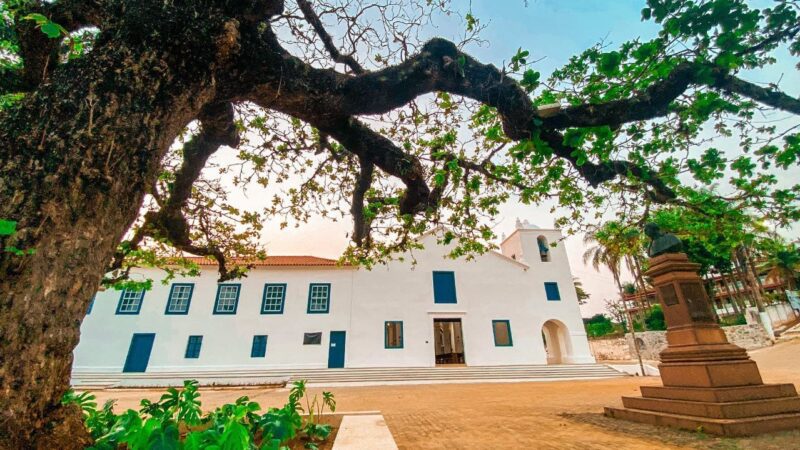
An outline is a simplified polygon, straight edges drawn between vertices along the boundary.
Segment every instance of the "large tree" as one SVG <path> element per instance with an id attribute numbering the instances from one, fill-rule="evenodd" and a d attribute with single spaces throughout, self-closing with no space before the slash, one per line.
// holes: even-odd
<path id="1" fill-rule="evenodd" d="M 731 175 L 726 198 L 783 224 L 798 219 L 797 187 L 777 185 L 775 172 L 797 164 L 800 140 L 791 127 L 761 126 L 753 117 L 766 110 L 800 114 L 800 101 L 773 85 L 759 85 L 740 75 L 774 63 L 776 51 L 799 52 L 798 2 L 785 0 L 759 11 L 738 0 L 650 0 L 641 15 L 664 26 L 654 38 L 591 48 L 544 81 L 522 48 L 501 68 L 478 61 L 462 50 L 481 26 L 478 18 L 465 13 L 466 39 L 458 43 L 439 38 L 419 43 L 420 25 L 449 8 L 448 1 L 427 1 L 242 0 L 3 0 L 0 7 L 0 297 L 0 448 L 79 448 L 86 439 L 79 414 L 58 402 L 69 383 L 71 358 L 90 299 L 102 282 L 124 283 L 130 266 L 166 264 L 168 252 L 214 257 L 220 264 L 220 280 L 241 276 L 245 270 L 228 257 L 261 255 L 255 243 L 263 217 L 276 215 L 302 220 L 310 214 L 352 215 L 354 224 L 348 258 L 367 265 L 414 245 L 413 237 L 437 225 L 443 241 L 456 243 L 454 255 L 486 250 L 494 237 L 490 226 L 500 204 L 512 195 L 527 203 L 554 197 L 567 211 L 566 220 L 578 221 L 583 211 L 598 206 L 639 214 L 652 202 L 692 204 L 693 180 L 706 185 Z M 295 182 L 256 213 L 241 210 L 227 200 L 226 175 L 232 184 Z M 740 136 L 740 148 L 710 149 L 704 135 L 711 128 L 718 134 Z M 232 164 L 211 166 L 221 146 L 237 147 Z"/>

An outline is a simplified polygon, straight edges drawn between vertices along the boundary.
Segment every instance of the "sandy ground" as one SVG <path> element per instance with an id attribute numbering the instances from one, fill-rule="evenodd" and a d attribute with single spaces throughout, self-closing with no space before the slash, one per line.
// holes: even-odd
<path id="1" fill-rule="evenodd" d="M 670 430 L 609 419 L 602 416 L 603 406 L 621 405 L 620 395 L 638 395 L 638 385 L 660 385 L 658 377 L 626 377 L 621 379 L 580 381 L 357 387 L 340 387 L 328 389 L 335 392 L 339 412 L 381 410 L 400 449 L 650 449 L 654 448 L 751 449 L 800 449 L 800 430 L 744 439 L 723 439 L 696 433 Z M 797 384 L 800 379 L 800 340 L 795 340 L 750 353 L 758 363 L 765 382 L 791 382 Z M 284 389 L 202 389 L 202 398 L 204 410 L 246 395 L 266 406 L 279 406 L 285 401 L 288 392 Z M 95 392 L 100 403 L 111 398 L 117 399 L 119 408 L 136 408 L 140 398 L 157 399 L 161 391 L 137 390 L 109 390 Z M 310 389 L 312 394 L 322 389 Z"/>

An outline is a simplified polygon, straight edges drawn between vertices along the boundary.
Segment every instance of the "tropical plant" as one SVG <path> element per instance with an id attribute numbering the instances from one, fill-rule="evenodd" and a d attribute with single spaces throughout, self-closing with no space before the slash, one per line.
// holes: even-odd
<path id="1" fill-rule="evenodd" d="M 157 449 L 237 449 L 286 450 L 290 441 L 300 439 L 306 448 L 314 449 L 331 435 L 331 425 L 319 423 L 326 406 L 333 412 L 335 408 L 335 400 L 332 393 L 325 391 L 319 401 L 316 395 L 312 401 L 306 397 L 305 380 L 294 382 L 287 404 L 280 408 L 270 408 L 262 414 L 260 404 L 250 400 L 247 396 L 239 397 L 234 403 L 225 404 L 206 414 L 202 413 L 197 381 L 186 380 L 182 389 L 169 388 L 156 402 L 145 399 L 141 400 L 139 411 L 130 409 L 117 416 L 112 412 L 114 401 L 107 402 L 101 410 L 96 409 L 95 396 L 87 392 L 79 393 L 69 390 L 62 399 L 64 405 L 78 405 L 83 412 L 85 424 L 94 440 L 93 449 L 102 450 L 125 448 L 133 450 Z M 305 396 L 310 413 L 303 417 L 301 403 Z"/>
<path id="2" fill-rule="evenodd" d="M 767 244 L 768 248 L 763 254 L 765 257 L 761 268 L 767 272 L 766 278 L 769 280 L 776 280 L 786 284 L 787 290 L 795 290 L 797 287 L 797 279 L 800 272 L 800 249 L 794 244 L 788 244 L 778 241 L 772 240 Z"/>

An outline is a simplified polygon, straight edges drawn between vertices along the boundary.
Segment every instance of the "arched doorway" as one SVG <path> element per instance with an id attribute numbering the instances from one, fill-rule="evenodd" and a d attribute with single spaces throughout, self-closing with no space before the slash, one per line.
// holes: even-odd
<path id="1" fill-rule="evenodd" d="M 564 364 L 571 353 L 571 348 L 568 330 L 562 322 L 552 319 L 545 322 L 542 327 L 542 332 L 543 340 L 547 356 L 547 364 Z"/>

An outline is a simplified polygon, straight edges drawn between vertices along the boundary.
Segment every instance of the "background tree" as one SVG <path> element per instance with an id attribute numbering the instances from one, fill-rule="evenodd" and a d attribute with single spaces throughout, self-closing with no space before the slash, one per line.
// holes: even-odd
<path id="1" fill-rule="evenodd" d="M 0 447 L 80 448 L 87 439 L 78 411 L 58 402 L 69 383 L 71 356 L 89 301 L 102 282 L 120 285 L 133 265 L 163 266 L 174 273 L 194 273 L 196 266 L 169 258 L 192 254 L 216 259 L 222 280 L 240 277 L 248 270 L 230 256 L 263 257 L 256 238 L 265 217 L 301 222 L 313 214 L 334 218 L 353 216 L 352 242 L 345 257 L 368 266 L 416 245 L 415 236 L 435 227 L 441 242 L 453 244 L 452 257 L 484 251 L 493 245 L 492 220 L 511 196 L 527 203 L 554 197 L 567 213 L 556 224 L 574 229 L 597 217 L 588 212 L 608 209 L 628 218 L 641 217 L 653 204 L 674 203 L 703 209 L 695 186 L 712 184 L 732 173 L 728 187 L 714 196 L 782 225 L 798 219 L 798 186 L 779 186 L 775 173 L 797 165 L 800 139 L 793 127 L 764 127 L 752 118 L 768 110 L 800 114 L 800 101 L 773 85 L 763 86 L 742 78 L 774 63 L 776 54 L 800 52 L 797 2 L 786 0 L 758 10 L 739 0 L 648 0 L 641 16 L 663 26 L 655 38 L 591 48 L 545 79 L 529 62 L 529 52 L 521 48 L 502 69 L 482 63 L 463 51 L 481 27 L 478 18 L 464 12 L 465 34 L 456 43 L 440 38 L 419 42 L 419 28 L 431 18 L 451 12 L 449 2 L 294 0 L 138 0 L 8 0 L 0 4 L 0 213 L 4 230 L 0 242 Z M 238 186 L 279 184 L 284 188 L 259 211 L 243 211 L 230 202 L 221 179 Z M 702 131 L 708 128 L 740 140 L 740 147 L 725 151 L 704 146 Z M 227 164 L 213 158 L 221 147 L 236 148 Z"/>
<path id="2" fill-rule="evenodd" d="M 587 303 L 590 298 L 590 294 L 585 291 L 581 282 L 577 277 L 573 277 L 573 281 L 579 305 L 583 305 Z"/>
<path id="3" fill-rule="evenodd" d="M 775 280 L 784 283 L 789 291 L 797 289 L 797 278 L 800 271 L 800 251 L 795 244 L 788 244 L 779 240 L 771 239 L 761 244 L 765 247 L 763 254 L 763 270 L 767 271 L 766 278 L 769 280 Z"/>

